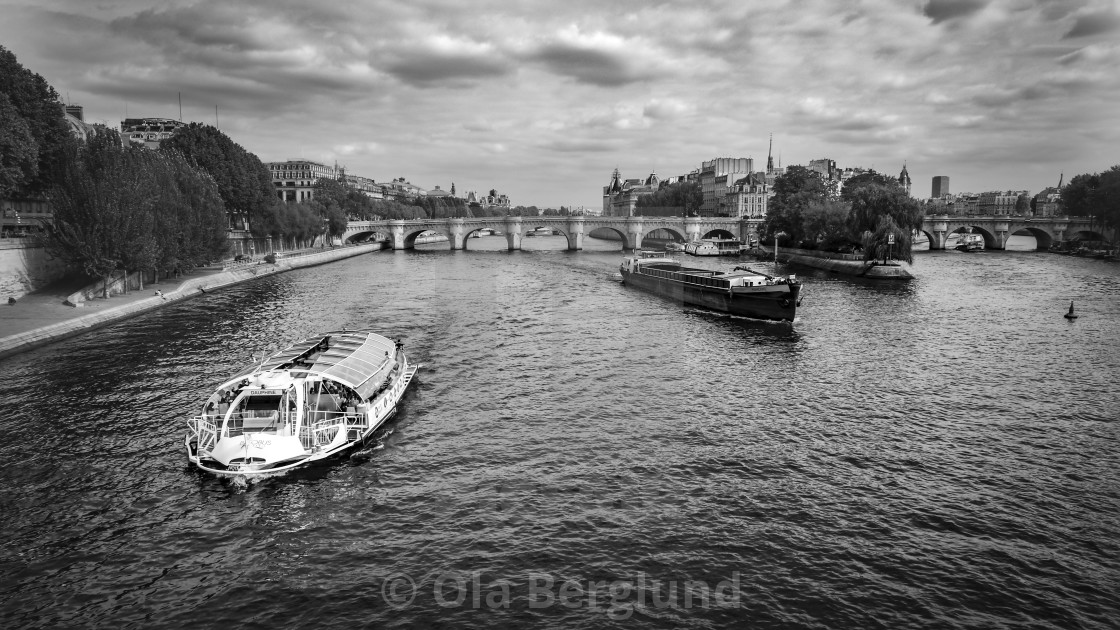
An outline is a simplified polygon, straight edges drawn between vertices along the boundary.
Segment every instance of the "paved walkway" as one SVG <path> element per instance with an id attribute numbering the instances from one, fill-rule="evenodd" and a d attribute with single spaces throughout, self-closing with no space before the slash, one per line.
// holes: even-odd
<path id="1" fill-rule="evenodd" d="M 276 265 L 252 263 L 227 269 L 213 268 L 200 269 L 189 275 L 168 279 L 125 294 L 86 301 L 80 308 L 63 304 L 67 297 L 86 285 L 61 282 L 25 295 L 12 304 L 0 304 L 0 358 L 31 347 L 56 340 L 129 317 L 196 294 L 202 288 L 217 288 L 288 270 L 372 251 L 371 247 L 352 246 L 343 248 L 322 249 L 285 253 L 283 261 Z M 167 297 L 157 298 L 156 290 Z"/>
<path id="2" fill-rule="evenodd" d="M 0 304 L 0 338 L 26 333 L 38 329 L 104 312 L 154 297 L 157 290 L 166 294 L 178 290 L 186 280 L 222 273 L 221 269 L 202 269 L 191 275 L 165 280 L 153 285 L 146 285 L 143 290 L 131 291 L 126 294 L 90 300 L 80 307 L 67 306 L 64 302 L 68 296 L 84 287 L 86 283 L 60 282 L 23 296 L 13 304 Z"/>

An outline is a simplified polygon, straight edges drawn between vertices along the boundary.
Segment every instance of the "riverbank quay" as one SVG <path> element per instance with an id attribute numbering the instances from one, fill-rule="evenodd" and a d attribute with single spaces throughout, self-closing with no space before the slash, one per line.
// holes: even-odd
<path id="1" fill-rule="evenodd" d="M 778 248 L 778 262 L 792 263 L 828 271 L 872 279 L 906 280 L 914 278 L 911 265 L 903 261 L 893 260 L 886 264 L 874 261 L 864 261 L 860 255 L 787 248 Z M 755 250 L 766 256 L 773 257 L 773 249 L 760 246 Z"/>
<path id="2" fill-rule="evenodd" d="M 233 264 L 227 267 L 202 268 L 190 275 L 162 280 L 143 289 L 108 298 L 85 301 L 82 307 L 76 308 L 65 303 L 75 289 L 64 285 L 25 295 L 13 304 L 0 305 L 0 358 L 73 336 L 150 311 L 157 308 L 225 287 L 300 268 L 318 265 L 383 249 L 383 242 L 285 253 L 273 263 L 258 261 Z"/>

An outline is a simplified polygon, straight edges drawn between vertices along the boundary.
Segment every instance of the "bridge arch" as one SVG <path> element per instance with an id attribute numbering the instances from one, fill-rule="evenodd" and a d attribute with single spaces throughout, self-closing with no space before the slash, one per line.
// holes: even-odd
<path id="1" fill-rule="evenodd" d="M 478 221 L 472 222 L 468 225 L 463 223 L 463 229 L 460 236 L 460 241 L 453 249 L 457 249 L 469 250 L 468 245 L 472 235 L 482 230 L 490 230 L 496 234 L 498 233 L 505 234 L 509 228 L 505 223 L 502 217 L 494 217 L 498 220 Z M 509 237 L 507 236 L 507 242 Z"/>
<path id="2" fill-rule="evenodd" d="M 632 250 L 634 247 L 629 235 L 626 233 L 625 229 L 611 225 L 589 224 L 585 227 L 589 235 L 591 231 L 600 230 L 606 230 L 617 234 L 620 238 L 623 250 Z"/>
<path id="3" fill-rule="evenodd" d="M 715 228 L 703 233 L 700 237 L 705 239 L 709 238 L 728 239 L 736 239 L 739 237 L 730 231 L 723 228 Z"/>
<path id="4" fill-rule="evenodd" d="M 1102 241 L 1107 240 L 1103 234 L 1092 229 L 1082 229 L 1080 230 L 1072 231 L 1069 235 L 1069 240 L 1080 241 Z"/>
<path id="5" fill-rule="evenodd" d="M 1036 250 L 1049 250 L 1052 246 L 1055 240 L 1053 234 L 1048 230 L 1044 228 L 1036 226 L 1025 225 L 1023 226 L 1013 226 L 1015 229 L 1008 234 L 1008 236 L 1021 235 L 1028 235 L 1033 236 L 1036 240 Z"/>
<path id="6" fill-rule="evenodd" d="M 643 230 L 642 236 L 643 242 L 651 233 L 658 231 L 663 231 L 668 232 L 678 239 L 683 242 L 688 242 L 688 237 L 687 232 L 681 229 L 671 225 L 653 225 Z"/>
<path id="7" fill-rule="evenodd" d="M 361 230 L 344 232 L 342 239 L 345 243 L 357 243 L 371 241 L 385 241 L 390 240 L 390 236 L 387 232 L 370 229 L 363 229 Z"/>
<path id="8" fill-rule="evenodd" d="M 442 229 L 441 227 L 428 225 L 429 226 L 420 226 L 410 229 L 406 229 L 403 233 L 403 243 L 405 249 L 414 249 L 416 245 L 416 240 L 423 232 L 433 232 L 446 237 L 450 243 L 452 236 L 449 230 Z"/>
<path id="9" fill-rule="evenodd" d="M 1003 245 L 994 233 L 982 226 L 973 225 L 967 222 L 953 222 L 948 225 L 947 235 L 969 233 L 980 234 L 984 240 L 986 249 L 1002 249 Z"/>

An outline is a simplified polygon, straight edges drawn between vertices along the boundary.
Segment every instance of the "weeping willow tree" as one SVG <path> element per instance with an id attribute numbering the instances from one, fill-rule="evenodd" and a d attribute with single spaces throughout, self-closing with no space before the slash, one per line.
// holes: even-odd
<path id="1" fill-rule="evenodd" d="M 909 262 L 913 261 L 912 251 L 913 231 L 921 229 L 923 218 L 921 207 L 894 179 L 872 176 L 846 185 L 844 197 L 852 204 L 849 219 L 853 233 L 861 235 L 865 260 L 886 260 L 891 257 Z M 894 238 L 893 246 L 889 241 L 892 234 Z"/>
<path id="2" fill-rule="evenodd" d="M 881 260 L 885 262 L 889 259 L 902 260 L 909 263 L 913 263 L 912 244 L 913 246 L 912 232 L 897 225 L 892 217 L 884 214 L 880 219 L 876 229 L 865 231 L 862 236 L 862 244 L 865 261 Z M 893 244 L 890 238 L 893 234 Z"/>

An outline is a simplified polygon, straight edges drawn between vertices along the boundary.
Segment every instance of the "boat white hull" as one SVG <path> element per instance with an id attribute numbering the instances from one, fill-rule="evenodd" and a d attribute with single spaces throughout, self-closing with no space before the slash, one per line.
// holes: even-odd
<path id="1" fill-rule="evenodd" d="M 340 456 L 363 445 L 396 414 L 399 403 L 420 366 L 413 365 L 406 368 L 391 389 L 391 396 L 381 402 L 381 411 L 358 424 L 339 424 L 332 440 L 328 444 L 314 446 L 298 454 L 279 461 L 270 461 L 266 464 L 246 463 L 241 462 L 224 465 L 212 456 L 212 451 L 199 451 L 199 433 L 188 431 L 184 438 L 184 446 L 189 463 L 203 472 L 219 476 L 236 477 L 271 476 Z M 247 441 L 262 437 L 271 441 L 274 437 L 257 434 L 246 433 L 239 436 L 223 438 L 223 441 L 236 440 L 235 448 L 240 448 Z"/>

